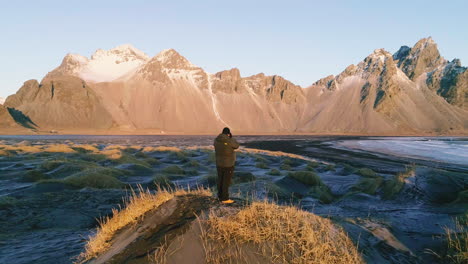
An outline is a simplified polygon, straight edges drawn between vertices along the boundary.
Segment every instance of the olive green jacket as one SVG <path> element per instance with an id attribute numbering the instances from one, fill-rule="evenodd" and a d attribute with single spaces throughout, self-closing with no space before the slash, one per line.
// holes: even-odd
<path id="1" fill-rule="evenodd" d="M 235 165 L 236 157 L 235 153 L 235 149 L 239 148 L 239 144 L 234 138 L 230 138 L 227 134 L 219 134 L 214 141 L 214 145 L 216 154 L 216 167 L 232 167 Z"/>

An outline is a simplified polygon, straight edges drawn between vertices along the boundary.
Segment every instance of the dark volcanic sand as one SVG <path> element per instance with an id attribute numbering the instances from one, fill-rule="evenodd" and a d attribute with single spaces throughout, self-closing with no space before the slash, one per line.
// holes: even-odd
<path id="1" fill-rule="evenodd" d="M 444 228 L 454 226 L 453 218 L 467 211 L 467 203 L 455 202 L 457 192 L 467 188 L 468 166 L 400 157 L 344 148 L 337 145 L 337 141 L 351 139 L 366 139 L 357 137 L 264 136 L 238 137 L 243 147 L 280 151 L 302 155 L 322 162 L 314 169 L 334 195 L 334 200 L 328 204 L 322 203 L 311 195 L 309 187 L 286 176 L 291 171 L 302 171 L 307 169 L 307 161 L 300 160 L 288 170 L 281 167 L 286 158 L 252 154 L 238 154 L 237 177 L 230 191 L 234 196 L 240 198 L 251 195 L 261 199 L 268 197 L 277 199 L 279 203 L 294 203 L 317 214 L 329 217 L 344 228 L 359 247 L 368 263 L 434 263 L 442 261 L 433 255 L 425 253 L 429 249 L 439 253 L 445 251 Z M 34 154 L 14 155 L 10 157 L 0 157 L 0 237 L 0 263 L 68 263 L 83 249 L 86 237 L 94 232 L 98 218 L 109 215 L 113 207 L 117 208 L 128 192 L 123 189 L 101 189 L 72 187 L 59 183 L 40 184 L 36 182 L 25 182 L 20 180 L 29 170 L 38 170 L 43 162 L 53 159 L 81 159 L 80 155 L 56 153 L 48 155 Z M 185 175 L 166 173 L 175 185 L 214 185 L 206 176 L 213 173 L 214 165 L 210 159 L 210 151 L 192 151 L 187 157 L 178 157 L 169 152 L 146 153 L 147 158 L 155 158 L 161 162 L 146 168 L 130 163 L 117 164 L 104 160 L 96 162 L 96 166 L 123 170 L 126 174 L 114 177 L 134 188 L 139 184 L 150 187 L 153 174 L 163 174 L 164 169 L 175 164 L 186 171 Z M 42 145 L 52 143 L 94 143 L 101 150 L 110 144 L 150 146 L 166 145 L 178 146 L 210 145 L 214 137 L 204 136 L 74 136 L 36 137 L 13 136 L 0 138 L 7 145 L 27 140 L 32 144 Z M 384 200 L 380 189 L 374 194 L 351 191 L 362 177 L 355 173 L 344 174 L 343 162 L 357 168 L 371 168 L 386 180 L 405 170 L 408 164 L 417 164 L 415 176 L 407 179 L 402 191 L 392 199 Z M 66 169 L 66 164 L 43 173 L 62 179 L 74 175 L 75 170 Z M 442 183 L 434 183 L 431 175 L 442 173 L 440 168 L 454 174 L 445 180 L 441 174 Z M 272 184 L 281 192 L 281 196 L 268 190 Z M 271 168 L 279 169 L 281 175 L 268 175 Z M 201 167 L 191 167 L 189 161 L 197 161 Z M 140 160 L 144 155 L 138 156 L 137 151 L 128 153 Z M 266 168 L 257 165 L 265 162 Z"/>
<path id="2" fill-rule="evenodd" d="M 409 179 L 401 193 L 395 199 L 383 200 L 379 194 L 371 195 L 360 193 L 351 195 L 328 205 L 317 203 L 315 199 L 304 198 L 300 203 L 302 208 L 323 216 L 328 216 L 340 223 L 349 233 L 352 238 L 364 249 L 367 261 L 378 263 L 387 261 L 399 263 L 432 263 L 442 261 L 427 252 L 427 248 L 436 251 L 445 249 L 445 242 L 443 238 L 446 227 L 453 228 L 453 219 L 467 212 L 467 204 L 440 202 L 438 198 L 438 192 L 444 192 L 444 186 L 431 183 L 427 175 L 433 173 L 433 170 L 445 170 L 456 173 L 462 180 L 457 184 L 461 185 L 460 190 L 466 189 L 468 185 L 468 162 L 464 165 L 430 161 L 422 159 L 401 157 L 359 150 L 343 148 L 336 143 L 342 140 L 366 139 L 357 137 L 319 137 L 306 140 L 298 139 L 277 141 L 269 140 L 248 142 L 243 145 L 247 147 L 293 153 L 336 164 L 346 163 L 357 168 L 361 167 L 370 168 L 384 176 L 390 176 L 404 171 L 408 165 L 417 165 L 416 176 Z M 389 250 L 387 246 L 369 235 L 369 231 L 382 229 L 388 229 L 411 253 L 404 255 L 400 252 Z M 345 186 L 350 184 L 355 179 L 350 175 L 338 177 L 336 172 L 330 172 L 321 175 L 322 180 L 337 193 Z"/>

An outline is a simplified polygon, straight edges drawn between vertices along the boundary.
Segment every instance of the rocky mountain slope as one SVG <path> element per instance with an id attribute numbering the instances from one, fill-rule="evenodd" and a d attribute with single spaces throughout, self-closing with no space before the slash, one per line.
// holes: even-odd
<path id="1" fill-rule="evenodd" d="M 454 100 L 449 96 L 442 96 L 446 94 L 459 93 L 466 97 L 466 84 L 450 79 L 462 77 L 447 75 L 447 68 L 451 69 L 453 63 L 449 63 L 440 57 L 435 44 L 431 38 L 421 40 L 411 49 L 404 46 L 393 55 L 382 49 L 376 50 L 357 65 L 352 65 L 337 76 L 329 76 L 313 84 L 308 90 L 308 104 L 305 111 L 306 115 L 302 118 L 301 131 L 334 132 L 341 133 L 345 131 L 356 132 L 372 131 L 378 134 L 384 134 L 388 132 L 418 133 L 462 131 L 466 130 L 468 126 L 467 112 L 460 100 Z M 434 77 L 429 81 L 429 76 L 437 76 L 441 79 L 449 79 L 453 81 L 453 85 L 449 88 L 442 82 L 437 82 Z M 448 93 L 438 92 L 444 88 L 449 89 Z"/>
<path id="2" fill-rule="evenodd" d="M 468 127 L 468 73 L 459 60 L 447 61 L 439 53 L 437 46 L 431 38 L 421 40 L 412 47 L 403 46 L 393 55 L 382 49 L 376 50 L 357 65 L 351 65 L 338 75 L 325 77 L 307 88 L 302 88 L 279 76 L 266 76 L 262 73 L 244 78 L 236 68 L 212 74 L 193 64 L 173 49 L 164 50 L 152 58 L 129 45 L 123 45 L 108 51 L 99 50 L 89 58 L 68 53 L 61 65 L 46 75 L 40 84 L 35 80 L 27 81 L 16 94 L 7 98 L 5 105 L 11 112 L 19 110 L 24 118 L 29 118 L 37 131 L 57 130 L 66 133 L 77 130 L 97 133 L 215 133 L 225 126 L 229 126 L 238 133 L 290 133 L 355 134 L 465 134 Z"/>

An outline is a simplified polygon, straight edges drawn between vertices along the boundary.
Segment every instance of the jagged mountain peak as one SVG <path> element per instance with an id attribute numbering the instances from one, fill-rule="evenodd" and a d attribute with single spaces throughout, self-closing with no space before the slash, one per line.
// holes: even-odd
<path id="1" fill-rule="evenodd" d="M 62 64 L 68 64 L 66 63 L 73 64 L 85 64 L 89 62 L 89 59 L 86 57 L 79 54 L 71 53 L 66 54 L 66 55 L 62 61 Z"/>
<path id="2" fill-rule="evenodd" d="M 431 37 L 427 37 L 420 40 L 411 48 L 403 46 L 392 56 L 397 62 L 398 67 L 412 80 L 414 80 L 422 74 L 426 72 L 432 71 L 442 65 L 446 64 L 447 62 L 440 54 L 436 43 Z"/>
<path id="3" fill-rule="evenodd" d="M 425 48 L 431 45 L 437 45 L 430 35 L 429 37 L 420 39 L 414 46 L 414 48 Z"/>
<path id="4" fill-rule="evenodd" d="M 344 72 L 339 75 L 338 78 L 342 79 L 347 76 L 358 74 L 363 78 L 367 79 L 371 76 L 378 76 L 384 71 L 386 67 L 394 67 L 393 55 L 384 49 L 377 49 L 369 55 L 361 62 L 357 66 L 351 65 L 346 68 Z"/>
<path id="5" fill-rule="evenodd" d="M 178 52 L 174 49 L 170 48 L 172 49 L 166 49 L 157 54 L 152 60 L 155 60 L 159 62 L 164 68 L 179 69 L 195 68 L 198 67 L 194 65 Z"/>
<path id="6" fill-rule="evenodd" d="M 98 60 L 104 58 L 102 57 L 107 57 L 111 56 L 114 57 L 118 57 L 122 60 L 128 61 L 129 60 L 142 60 L 146 61 L 150 59 L 148 55 L 130 44 L 123 44 L 109 50 L 98 49 L 91 57 L 92 60 Z"/>
<path id="7" fill-rule="evenodd" d="M 367 56 L 373 58 L 375 57 L 384 58 L 392 56 L 390 53 L 383 48 L 378 48 L 380 49 L 376 49 L 369 55 Z"/>
<path id="8" fill-rule="evenodd" d="M 392 58 L 392 56 L 389 52 L 382 48 L 381 49 L 377 49 L 375 50 L 364 59 L 364 62 L 368 64 L 371 63 L 371 64 L 381 62 L 379 63 L 384 63 L 388 58 Z"/>
<path id="9" fill-rule="evenodd" d="M 55 69 L 46 76 L 46 78 L 51 78 L 66 75 L 70 75 L 78 77 L 86 81 L 93 82 L 107 82 L 115 80 L 128 73 L 134 70 L 149 60 L 149 57 L 143 52 L 128 44 L 124 44 L 108 50 L 99 49 L 92 55 L 90 59 L 82 55 L 70 53 L 65 56 L 60 66 Z"/>
<path id="10" fill-rule="evenodd" d="M 411 48 L 405 45 L 403 46 L 401 46 L 399 50 L 393 55 L 393 58 L 394 60 L 398 60 L 403 59 L 408 56 L 408 55 L 411 50 Z"/>
<path id="11" fill-rule="evenodd" d="M 239 79 L 241 78 L 240 71 L 238 68 L 231 68 L 233 69 L 221 71 L 216 73 L 215 76 L 222 79 L 223 78 L 230 78 Z"/>

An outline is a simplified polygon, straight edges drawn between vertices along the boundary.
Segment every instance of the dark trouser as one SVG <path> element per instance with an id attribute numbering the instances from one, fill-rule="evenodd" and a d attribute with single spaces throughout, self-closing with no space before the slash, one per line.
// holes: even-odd
<path id="1" fill-rule="evenodd" d="M 217 167 L 217 171 L 218 175 L 217 182 L 218 196 L 219 200 L 223 201 L 229 199 L 229 186 L 231 182 L 232 176 L 233 178 L 234 167 Z"/>

